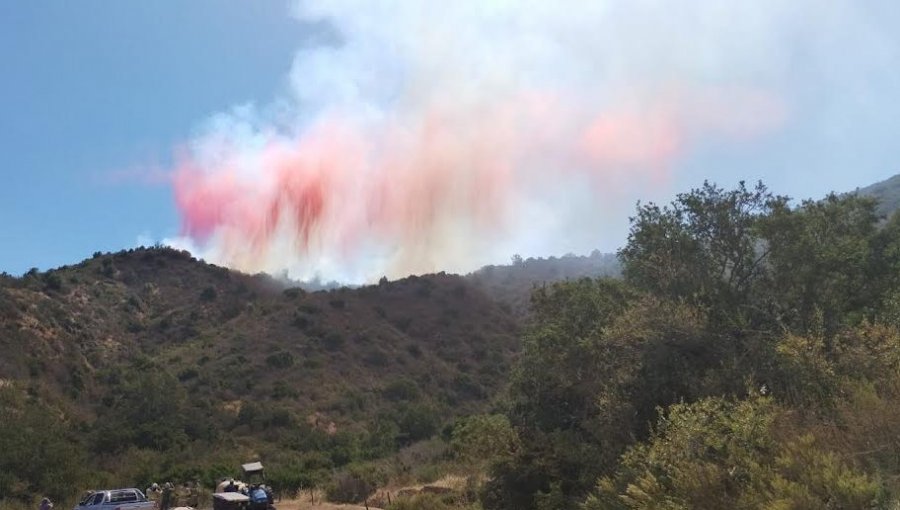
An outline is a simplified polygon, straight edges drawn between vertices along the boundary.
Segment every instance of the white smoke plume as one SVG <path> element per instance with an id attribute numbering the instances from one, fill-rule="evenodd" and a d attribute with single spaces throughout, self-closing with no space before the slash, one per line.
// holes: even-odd
<path id="1" fill-rule="evenodd" d="M 299 50 L 291 67 L 289 92 L 264 107 L 243 106 L 214 117 L 181 158 L 175 170 L 175 195 L 183 220 L 183 237 L 174 241 L 210 261 L 246 271 L 288 272 L 291 278 L 333 280 L 354 283 L 440 270 L 469 271 L 486 263 L 507 260 L 512 253 L 535 255 L 588 250 L 620 241 L 635 200 L 669 188 L 674 168 L 698 144 L 751 144 L 778 133 L 791 118 L 794 99 L 789 85 L 799 58 L 809 67 L 821 58 L 823 80 L 829 75 L 824 59 L 835 36 L 863 31 L 867 15 L 850 0 L 757 0 L 752 2 L 635 0 L 555 1 L 462 0 L 445 3 L 405 0 L 318 0 L 298 3 L 292 14 L 304 20 L 322 20 L 334 30 L 321 44 Z"/>

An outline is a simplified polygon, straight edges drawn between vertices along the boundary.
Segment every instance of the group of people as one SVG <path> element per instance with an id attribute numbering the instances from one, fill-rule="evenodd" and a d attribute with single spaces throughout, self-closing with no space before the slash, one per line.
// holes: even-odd
<path id="1" fill-rule="evenodd" d="M 153 483 L 147 489 L 145 493 L 148 499 L 157 502 L 157 506 L 159 510 L 168 510 L 176 506 L 183 504 L 193 507 L 198 505 L 199 493 L 197 485 L 189 482 L 184 483 L 182 487 L 177 489 L 171 482 L 166 482 L 161 486 L 157 483 Z"/>

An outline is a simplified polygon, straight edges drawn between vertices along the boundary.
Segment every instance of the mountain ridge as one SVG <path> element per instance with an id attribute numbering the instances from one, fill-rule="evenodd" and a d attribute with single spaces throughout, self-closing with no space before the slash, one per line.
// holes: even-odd
<path id="1" fill-rule="evenodd" d="M 886 179 L 855 190 L 855 193 L 877 199 L 879 203 L 877 210 L 878 214 L 886 217 L 900 209 L 900 173 Z"/>

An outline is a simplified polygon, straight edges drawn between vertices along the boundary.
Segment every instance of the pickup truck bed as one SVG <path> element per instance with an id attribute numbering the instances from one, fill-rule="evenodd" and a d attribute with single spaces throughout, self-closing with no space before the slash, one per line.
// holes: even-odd
<path id="1" fill-rule="evenodd" d="M 96 490 L 89 493 L 73 510 L 156 510 L 156 503 L 148 500 L 144 494 L 138 489 L 132 488 L 128 489 Z"/>

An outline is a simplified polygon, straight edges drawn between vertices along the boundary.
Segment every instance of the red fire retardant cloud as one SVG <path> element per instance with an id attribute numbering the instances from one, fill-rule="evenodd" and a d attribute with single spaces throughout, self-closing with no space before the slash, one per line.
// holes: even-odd
<path id="1" fill-rule="evenodd" d="M 280 249 L 299 260 L 323 258 L 351 261 L 373 245 L 390 260 L 383 273 L 397 275 L 437 269 L 437 252 L 475 244 L 451 236 L 503 237 L 512 224 L 523 196 L 553 189 L 572 176 L 606 186 L 630 180 L 664 181 L 674 163 L 688 151 L 693 139 L 717 136 L 742 139 L 757 136 L 778 126 L 785 116 L 779 102 L 762 91 L 726 88 L 668 95 L 657 102 L 586 112 L 560 95 L 533 91 L 496 104 L 474 108 L 432 107 L 424 111 L 384 117 L 373 124 L 361 123 L 352 116 L 329 115 L 294 136 L 272 135 L 253 148 L 223 143 L 211 155 L 184 157 L 173 173 L 176 202 L 183 218 L 183 235 L 201 244 L 213 244 L 219 261 L 246 270 L 265 269 L 263 261 Z"/>

